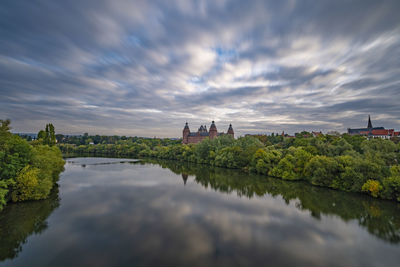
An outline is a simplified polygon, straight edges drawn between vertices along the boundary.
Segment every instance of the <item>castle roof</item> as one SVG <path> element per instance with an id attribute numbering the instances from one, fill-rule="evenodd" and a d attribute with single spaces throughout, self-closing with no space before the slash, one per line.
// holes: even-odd
<path id="1" fill-rule="evenodd" d="M 196 135 L 205 136 L 209 136 L 209 132 L 192 132 L 187 136 L 198 136 Z"/>
<path id="2" fill-rule="evenodd" d="M 233 134 L 234 132 L 231 124 L 230 123 L 227 133 L 229 134 Z"/>
<path id="3" fill-rule="evenodd" d="M 217 130 L 215 124 L 215 123 L 213 120 L 212 123 L 210 127 L 210 131 L 213 130 Z"/>

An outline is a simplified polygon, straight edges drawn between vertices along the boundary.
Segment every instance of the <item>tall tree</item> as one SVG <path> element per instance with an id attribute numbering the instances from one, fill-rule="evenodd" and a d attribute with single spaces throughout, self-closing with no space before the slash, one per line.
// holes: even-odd
<path id="1" fill-rule="evenodd" d="M 56 140 L 55 129 L 53 125 L 54 124 L 48 123 L 50 124 L 46 124 L 45 130 L 40 130 L 38 134 L 38 139 L 41 140 L 42 140 L 43 144 L 48 144 L 46 145 L 52 146 L 56 144 Z"/>

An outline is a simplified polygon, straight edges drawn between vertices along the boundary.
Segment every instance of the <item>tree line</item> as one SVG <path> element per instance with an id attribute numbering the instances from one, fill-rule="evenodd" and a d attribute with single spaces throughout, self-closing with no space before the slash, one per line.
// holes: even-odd
<path id="1" fill-rule="evenodd" d="M 70 135 L 56 134 L 55 136 L 57 143 L 70 144 L 77 145 L 77 146 L 81 145 L 98 144 L 113 144 L 136 143 L 144 143 L 148 145 L 161 145 L 178 144 L 182 142 L 179 140 L 172 140 L 167 138 L 163 139 L 157 138 L 144 138 L 135 136 L 135 137 L 120 136 L 114 135 L 115 136 L 97 135 L 89 135 L 87 132 L 82 135 Z"/>
<path id="2" fill-rule="evenodd" d="M 93 155 L 123 156 L 145 158 L 151 157 L 163 159 L 169 159 L 228 168 L 238 168 L 272 177 L 288 180 L 302 180 L 311 184 L 351 192 L 363 192 L 375 197 L 400 201 L 400 144 L 390 140 L 376 139 L 369 140 L 362 136 L 340 135 L 320 135 L 314 138 L 310 133 L 302 132 L 294 138 L 289 138 L 278 135 L 270 135 L 248 136 L 235 139 L 228 136 L 222 136 L 211 140 L 206 139 L 197 144 L 184 145 L 175 141 L 163 142 L 159 139 L 150 139 L 138 138 L 134 140 L 120 140 L 112 144 L 83 145 L 59 144 L 60 149 L 65 153 L 87 153 Z"/>
<path id="3" fill-rule="evenodd" d="M 55 146 L 54 127 L 52 124 L 47 124 L 45 130 L 39 133 L 39 139 L 34 141 L 30 142 L 10 132 L 10 120 L 0 120 L 0 211 L 9 201 L 16 202 L 28 200 L 35 200 L 44 199 L 48 197 L 55 183 L 58 181 L 59 175 L 64 170 L 64 162 L 61 152 L 57 146 Z"/>

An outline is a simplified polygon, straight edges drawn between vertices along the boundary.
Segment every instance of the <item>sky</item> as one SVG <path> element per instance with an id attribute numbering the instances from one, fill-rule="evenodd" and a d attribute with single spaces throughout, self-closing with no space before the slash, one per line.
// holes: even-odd
<path id="1" fill-rule="evenodd" d="M 180 137 L 186 121 L 193 132 L 202 124 L 209 126 L 214 119 L 219 132 L 226 131 L 231 122 L 236 135 L 278 132 L 320 131 L 325 132 L 333 130 L 345 132 L 347 128 L 366 127 L 369 113 L 374 125 L 400 130 L 400 1 L 369 0 L 301 1 L 236 1 L 222 0 L 200 1 L 179 0 L 142 1 L 66 0 L 62 1 L 4 0 L 0 7 L 0 119 L 10 118 L 14 132 L 37 132 L 49 122 L 53 123 L 57 133 L 141 136 Z"/>

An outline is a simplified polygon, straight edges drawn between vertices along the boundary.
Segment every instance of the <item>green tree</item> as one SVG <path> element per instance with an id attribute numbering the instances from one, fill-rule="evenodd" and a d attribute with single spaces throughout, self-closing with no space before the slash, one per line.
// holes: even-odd
<path id="1" fill-rule="evenodd" d="M 400 166 L 398 165 L 396 166 L 392 166 L 390 171 L 391 173 L 390 177 L 387 178 L 383 180 L 383 187 L 384 189 L 382 194 L 384 198 L 390 199 L 394 199 L 400 202 Z"/>
<path id="2" fill-rule="evenodd" d="M 271 148 L 267 148 L 265 149 L 259 148 L 253 156 L 251 163 L 252 170 L 254 170 L 259 173 L 266 174 L 268 174 L 273 168 L 273 167 L 277 165 L 280 160 L 282 156 L 282 153 L 278 150 Z"/>
<path id="3" fill-rule="evenodd" d="M 296 174 L 294 170 L 295 168 L 295 159 L 293 155 L 289 154 L 283 158 L 279 161 L 278 165 L 271 170 L 270 173 L 271 176 L 278 177 L 287 180 L 295 180 L 296 178 Z"/>
<path id="4" fill-rule="evenodd" d="M 332 183 L 334 178 L 339 174 L 339 167 L 336 161 L 332 158 L 325 156 L 315 156 L 308 162 L 305 168 L 305 173 L 306 177 L 312 184 L 322 186 L 330 187 Z"/>
<path id="5" fill-rule="evenodd" d="M 56 140 L 55 129 L 53 125 L 52 123 L 46 124 L 45 129 L 46 130 L 40 130 L 38 133 L 38 140 L 41 140 L 42 143 L 47 145 L 52 146 L 56 144 Z"/>
<path id="6" fill-rule="evenodd" d="M 42 145 L 42 141 L 34 141 L 30 143 L 18 136 L 10 133 L 9 120 L 3 121 L 1 119 L 0 135 L 0 209 L 10 200 L 17 201 L 43 199 L 47 197 L 54 184 L 58 179 L 59 173 L 63 170 L 64 162 L 59 148 L 54 146 Z M 50 141 L 53 137 L 54 129 L 51 125 L 47 125 Z"/>
<path id="7" fill-rule="evenodd" d="M 16 135 L 12 135 L 9 131 L 9 120 L 7 121 L 1 121 L 2 126 L 0 128 L 0 180 L 7 180 L 16 177 L 17 173 L 29 162 L 31 155 L 31 147 L 27 141 L 23 139 Z"/>
<path id="8" fill-rule="evenodd" d="M 304 170 L 306 165 L 312 157 L 311 153 L 308 152 L 301 147 L 291 147 L 286 151 L 286 155 L 280 160 L 278 164 L 270 173 L 273 176 L 282 178 L 288 180 L 299 180 L 304 178 Z"/>

